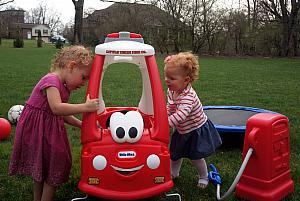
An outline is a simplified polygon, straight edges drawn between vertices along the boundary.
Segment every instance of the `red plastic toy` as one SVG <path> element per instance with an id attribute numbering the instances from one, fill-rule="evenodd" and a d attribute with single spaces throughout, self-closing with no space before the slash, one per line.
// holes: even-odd
<path id="1" fill-rule="evenodd" d="M 250 146 L 254 149 L 254 151 L 236 188 L 236 195 L 247 200 L 264 201 L 275 201 L 280 200 L 292 192 L 294 188 L 294 184 L 291 179 L 290 170 L 290 143 L 288 123 L 288 118 L 280 114 L 262 113 L 254 116 L 248 119 L 247 123 L 244 147 L 243 150 L 243 160 Z"/>
<path id="2" fill-rule="evenodd" d="M 4 118 L 0 118 L 0 140 L 4 140 L 4 139 L 8 138 L 9 135 L 11 130 L 11 125 L 9 121 Z"/>
<path id="3" fill-rule="evenodd" d="M 169 131 L 165 101 L 164 94 L 154 55 L 154 50 L 152 46 L 144 44 L 141 35 L 125 32 L 109 34 L 105 43 L 96 46 L 95 51 L 95 56 L 88 86 L 87 94 L 92 98 L 100 98 L 101 102 L 99 111 L 92 113 L 84 113 L 83 118 L 81 140 L 83 146 L 81 158 L 81 178 L 79 184 L 79 189 L 90 195 L 107 199 L 122 200 L 128 200 L 141 199 L 163 193 L 169 191 L 173 185 L 170 175 L 170 159 L 168 147 L 169 141 Z M 140 101 L 138 107 L 105 107 L 102 96 L 102 86 L 101 86 L 105 68 L 114 63 L 123 62 L 136 64 L 141 71 L 143 86 L 142 96 Z"/>

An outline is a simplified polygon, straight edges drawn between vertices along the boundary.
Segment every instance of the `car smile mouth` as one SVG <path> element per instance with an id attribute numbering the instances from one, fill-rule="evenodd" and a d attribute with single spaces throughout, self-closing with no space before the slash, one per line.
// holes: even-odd
<path id="1" fill-rule="evenodd" d="M 141 169 L 144 165 L 142 165 L 132 168 L 122 168 L 111 165 L 112 168 L 122 175 L 126 176 L 130 176 L 132 175 Z"/>

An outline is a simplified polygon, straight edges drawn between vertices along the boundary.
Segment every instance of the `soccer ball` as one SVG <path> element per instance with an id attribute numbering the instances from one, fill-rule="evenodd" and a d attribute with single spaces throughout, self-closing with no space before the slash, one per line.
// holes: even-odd
<path id="1" fill-rule="evenodd" d="M 23 105 L 15 105 L 11 107 L 8 112 L 8 119 L 12 124 L 16 124 L 19 120 L 19 118 L 24 107 Z"/>

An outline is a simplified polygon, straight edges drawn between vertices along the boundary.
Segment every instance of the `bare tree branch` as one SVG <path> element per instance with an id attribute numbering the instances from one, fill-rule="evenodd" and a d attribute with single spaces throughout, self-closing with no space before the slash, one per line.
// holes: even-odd
<path id="1" fill-rule="evenodd" d="M 14 0 L 10 0 L 5 2 L 0 1 L 0 6 L 2 6 L 9 3 L 14 2 Z"/>
<path id="2" fill-rule="evenodd" d="M 274 0 L 269 0 L 271 4 L 271 5 L 266 1 L 262 1 L 263 6 L 268 10 L 266 11 L 268 11 L 273 14 L 276 18 L 281 19 L 282 19 L 282 16 L 278 13 L 276 3 L 275 5 Z"/>
<path id="3" fill-rule="evenodd" d="M 275 2 L 274 0 L 262 0 L 262 4 L 268 12 L 269 12 L 274 15 L 278 22 L 280 22 L 281 26 L 281 50 L 280 55 L 283 56 L 287 56 L 289 55 L 289 51 L 292 50 L 291 43 L 295 46 L 297 42 L 293 42 L 295 34 L 295 29 L 294 31 L 297 16 L 299 11 L 300 0 L 290 0 L 292 1 L 284 0 L 279 0 Z M 277 4 L 275 3 L 279 3 L 279 5 Z"/>

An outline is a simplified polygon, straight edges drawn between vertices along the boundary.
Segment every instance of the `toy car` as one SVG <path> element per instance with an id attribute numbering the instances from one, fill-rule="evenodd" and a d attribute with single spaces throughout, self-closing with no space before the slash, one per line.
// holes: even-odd
<path id="1" fill-rule="evenodd" d="M 125 32 L 118 33 L 108 34 L 105 43 L 96 46 L 94 59 L 87 91 L 91 98 L 97 98 L 101 99 L 99 111 L 92 113 L 84 113 L 83 118 L 81 137 L 81 142 L 83 146 L 81 158 L 81 178 L 78 186 L 80 190 L 90 195 L 102 198 L 118 200 L 128 200 L 141 199 L 154 196 L 169 191 L 173 186 L 173 182 L 170 175 L 170 157 L 168 148 L 169 140 L 169 129 L 164 94 L 154 55 L 154 47 L 143 43 L 143 39 L 140 34 Z M 141 71 L 143 86 L 142 95 L 138 107 L 106 107 L 102 97 L 102 81 L 104 74 L 104 69 L 110 66 L 110 64 L 121 62 L 136 64 Z"/>

